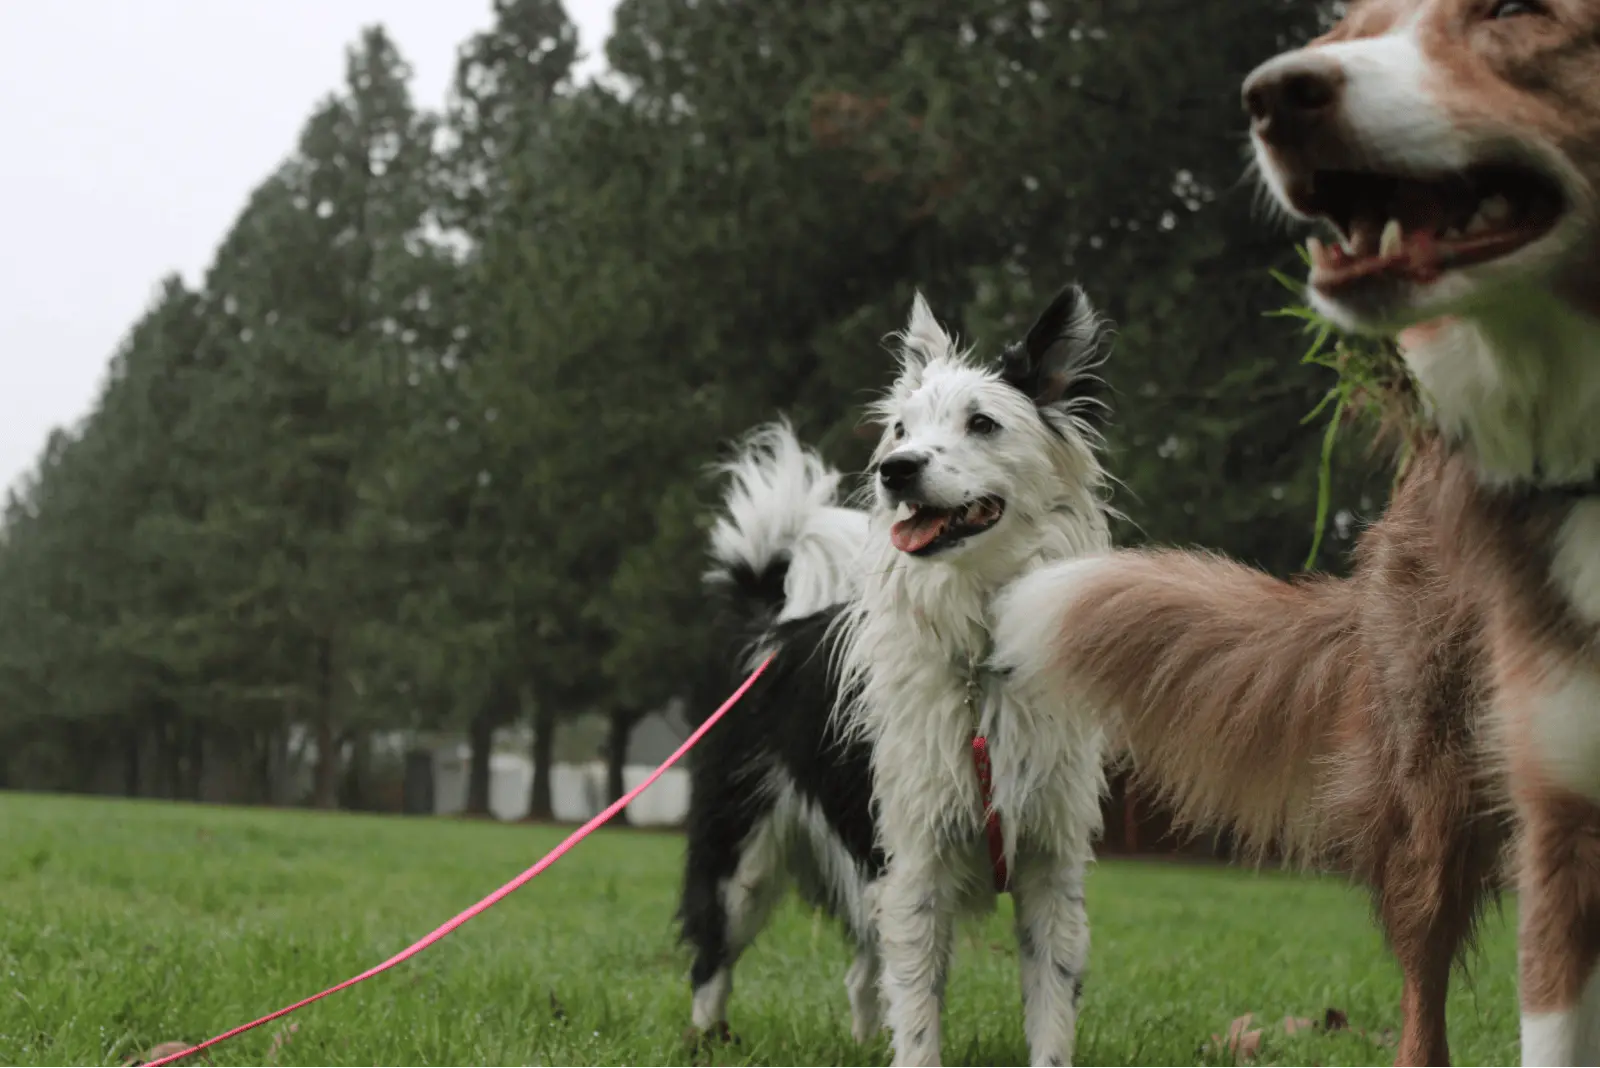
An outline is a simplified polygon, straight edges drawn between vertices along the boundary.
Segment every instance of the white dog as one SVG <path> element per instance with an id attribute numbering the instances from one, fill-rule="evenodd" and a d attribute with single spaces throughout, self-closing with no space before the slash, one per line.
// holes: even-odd
<path id="1" fill-rule="evenodd" d="M 1089 946 L 1083 879 L 1101 823 L 1102 737 L 1090 721 L 1075 722 L 1031 704 L 1000 676 L 988 671 L 990 601 L 1004 584 L 1043 564 L 1108 550 L 1107 478 L 1097 458 L 1100 381 L 1093 373 L 1107 335 L 1082 292 L 1072 287 L 1057 297 L 1021 343 L 1008 347 L 996 369 L 974 361 L 937 322 L 919 294 L 901 341 L 901 374 L 874 411 L 886 430 L 874 456 L 874 502 L 861 592 L 840 614 L 841 712 L 853 733 L 869 742 L 878 834 L 888 867 L 870 889 L 881 946 L 883 987 L 896 1064 L 938 1065 L 942 1005 L 957 913 L 991 907 L 1005 882 L 1014 896 L 1027 1036 L 1033 1065 L 1067 1065 L 1072 1061 L 1078 1000 Z M 984 768 L 974 739 L 982 739 L 989 765 Z"/>

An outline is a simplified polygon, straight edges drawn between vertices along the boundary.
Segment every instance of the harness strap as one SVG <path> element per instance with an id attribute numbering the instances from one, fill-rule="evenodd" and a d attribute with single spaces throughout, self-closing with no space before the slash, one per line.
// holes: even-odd
<path id="1" fill-rule="evenodd" d="M 972 742 L 973 759 L 980 789 L 980 794 L 985 814 L 985 831 L 996 893 L 1007 893 L 1010 888 L 1009 872 L 1005 856 L 1003 835 L 999 814 L 992 806 L 992 783 L 991 768 L 985 736 L 975 735 Z"/>

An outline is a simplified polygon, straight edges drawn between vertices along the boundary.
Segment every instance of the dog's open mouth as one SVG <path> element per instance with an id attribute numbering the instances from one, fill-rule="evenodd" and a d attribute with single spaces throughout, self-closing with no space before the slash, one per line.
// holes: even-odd
<path id="1" fill-rule="evenodd" d="M 1316 173 L 1301 207 L 1329 223 L 1337 233 L 1337 242 L 1308 239 L 1312 285 L 1326 294 L 1369 279 L 1399 279 L 1428 284 L 1445 271 L 1487 262 L 1514 252 L 1548 233 L 1560 219 L 1566 201 L 1556 181 L 1528 166 L 1496 164 L 1432 178 L 1404 177 L 1371 172 L 1327 171 Z"/>
<path id="2" fill-rule="evenodd" d="M 892 525 L 890 537 L 895 548 L 912 555 L 928 555 L 983 532 L 994 526 L 1005 513 L 1005 500 L 994 496 L 986 496 L 953 508 L 940 508 L 916 502 L 903 502 L 900 507 L 901 518 Z"/>

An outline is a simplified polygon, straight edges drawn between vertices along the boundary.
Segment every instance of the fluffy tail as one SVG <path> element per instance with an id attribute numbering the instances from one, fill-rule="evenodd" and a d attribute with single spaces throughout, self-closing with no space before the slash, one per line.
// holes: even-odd
<path id="1" fill-rule="evenodd" d="M 1040 688 L 1053 702 L 1095 714 L 1106 713 L 1142 780 L 1159 791 L 1188 826 L 1232 826 L 1248 849 L 1265 850 L 1275 845 L 1299 859 L 1312 859 L 1333 846 L 1330 784 L 1352 749 L 1360 749 L 1370 702 L 1353 586 L 1335 579 L 1289 583 L 1214 556 L 1180 551 L 1125 551 L 1039 569 L 1016 583 L 997 608 L 996 659 Z"/>
<path id="2" fill-rule="evenodd" d="M 735 458 L 720 469 L 730 477 L 722 514 L 711 531 L 712 568 L 704 575 L 707 584 L 728 586 L 755 621 L 770 622 L 808 616 L 852 597 L 857 587 L 860 556 L 868 535 L 866 514 L 838 505 L 840 476 L 817 453 L 802 446 L 785 420 L 753 430 L 744 440 Z"/>

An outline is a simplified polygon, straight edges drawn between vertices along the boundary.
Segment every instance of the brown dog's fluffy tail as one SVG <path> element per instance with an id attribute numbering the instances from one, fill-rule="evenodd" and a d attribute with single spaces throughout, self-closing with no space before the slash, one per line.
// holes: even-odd
<path id="1" fill-rule="evenodd" d="M 1278 848 L 1299 859 L 1313 859 L 1332 843 L 1324 801 L 1330 760 L 1347 748 L 1368 705 L 1354 589 L 1337 579 L 1289 583 L 1214 556 L 1178 551 L 1124 551 L 1041 568 L 1012 585 L 996 607 L 996 661 L 1068 713 L 1099 716 L 1132 760 L 1141 780 L 1158 790 L 1185 824 L 1195 828 L 1231 826 L 1250 850 Z"/>

